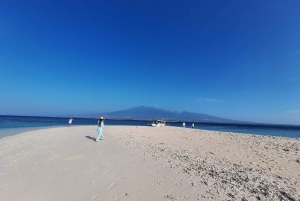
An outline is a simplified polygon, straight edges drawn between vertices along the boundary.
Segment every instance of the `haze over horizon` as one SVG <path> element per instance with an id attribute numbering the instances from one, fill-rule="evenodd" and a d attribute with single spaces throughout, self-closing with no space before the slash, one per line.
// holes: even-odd
<path id="1" fill-rule="evenodd" d="M 127 109 L 142 105 L 158 107 L 172 111 L 202 113 L 223 118 L 262 123 L 293 124 L 300 126 L 300 1 L 289 0 L 241 1 L 178 1 L 93 1 L 83 2 L 63 1 L 38 1 L 2 0 L 0 7 L 0 115 L 68 116 L 74 114 L 88 114 L 100 112 L 109 112 Z"/>

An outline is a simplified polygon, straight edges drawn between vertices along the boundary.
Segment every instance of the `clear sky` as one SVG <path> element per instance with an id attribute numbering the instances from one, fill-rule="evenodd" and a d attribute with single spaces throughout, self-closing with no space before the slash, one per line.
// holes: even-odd
<path id="1" fill-rule="evenodd" d="M 178 112 L 187 111 L 207 114 L 230 119 L 269 123 L 300 124 L 300 0 L 209 0 L 205 1 L 191 0 L 158 1 L 154 0 L 90 1 L 1 0 L 0 5 L 0 114 L 24 115 L 62 116 L 89 114 L 127 109 L 141 105 L 158 107 Z"/>

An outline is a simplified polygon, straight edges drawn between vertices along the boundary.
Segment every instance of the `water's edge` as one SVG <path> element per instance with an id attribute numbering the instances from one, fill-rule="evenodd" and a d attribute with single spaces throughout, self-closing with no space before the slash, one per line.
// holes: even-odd
<path id="1" fill-rule="evenodd" d="M 281 137 L 296 138 L 300 138 L 300 126 L 294 125 L 273 125 L 251 124 L 224 124 L 202 123 L 195 123 L 195 129 L 215 131 L 226 132 L 230 132 L 242 134 L 249 134 L 264 135 Z M 11 116 L 0 116 L 0 137 L 14 135 L 26 131 L 30 130 L 34 130 L 44 128 L 63 127 L 67 127 L 69 119 L 67 118 L 45 117 L 33 117 Z M 136 120 L 115 120 L 107 119 L 105 121 L 105 125 L 138 126 L 144 126 L 148 125 L 152 121 Z M 80 118 L 74 118 L 73 121 L 72 126 L 97 125 L 98 119 Z M 174 127 L 182 127 L 182 122 L 167 122 L 168 125 Z M 191 128 L 192 124 L 191 122 L 186 122 L 186 128 Z"/>
<path id="2" fill-rule="evenodd" d="M 0 130 L 0 139 L 6 137 L 12 136 L 20 134 L 24 132 L 38 130 L 40 130 L 52 128 L 64 127 L 66 126 L 50 126 L 48 127 L 32 127 L 22 128 L 6 129 Z"/>

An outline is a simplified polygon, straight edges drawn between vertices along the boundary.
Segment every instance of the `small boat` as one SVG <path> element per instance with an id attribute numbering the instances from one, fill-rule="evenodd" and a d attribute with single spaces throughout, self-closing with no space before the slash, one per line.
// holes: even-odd
<path id="1" fill-rule="evenodd" d="M 160 120 L 153 120 L 153 122 L 147 125 L 150 125 L 148 126 L 159 127 L 166 126 L 166 121 Z"/>

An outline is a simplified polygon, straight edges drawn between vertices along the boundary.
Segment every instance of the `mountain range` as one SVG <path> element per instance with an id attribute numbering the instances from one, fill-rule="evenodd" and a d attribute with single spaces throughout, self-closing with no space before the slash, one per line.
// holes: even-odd
<path id="1" fill-rule="evenodd" d="M 183 121 L 192 122 L 215 123 L 247 123 L 245 122 L 222 118 L 209 115 L 200 113 L 194 113 L 185 111 L 183 112 L 176 112 L 154 107 L 138 106 L 140 107 L 135 107 L 130 109 L 111 112 L 105 112 L 96 114 L 86 115 L 89 117 L 93 117 L 98 118 L 102 116 L 107 119 L 125 119 L 142 120 L 163 119 L 167 121 Z"/>

